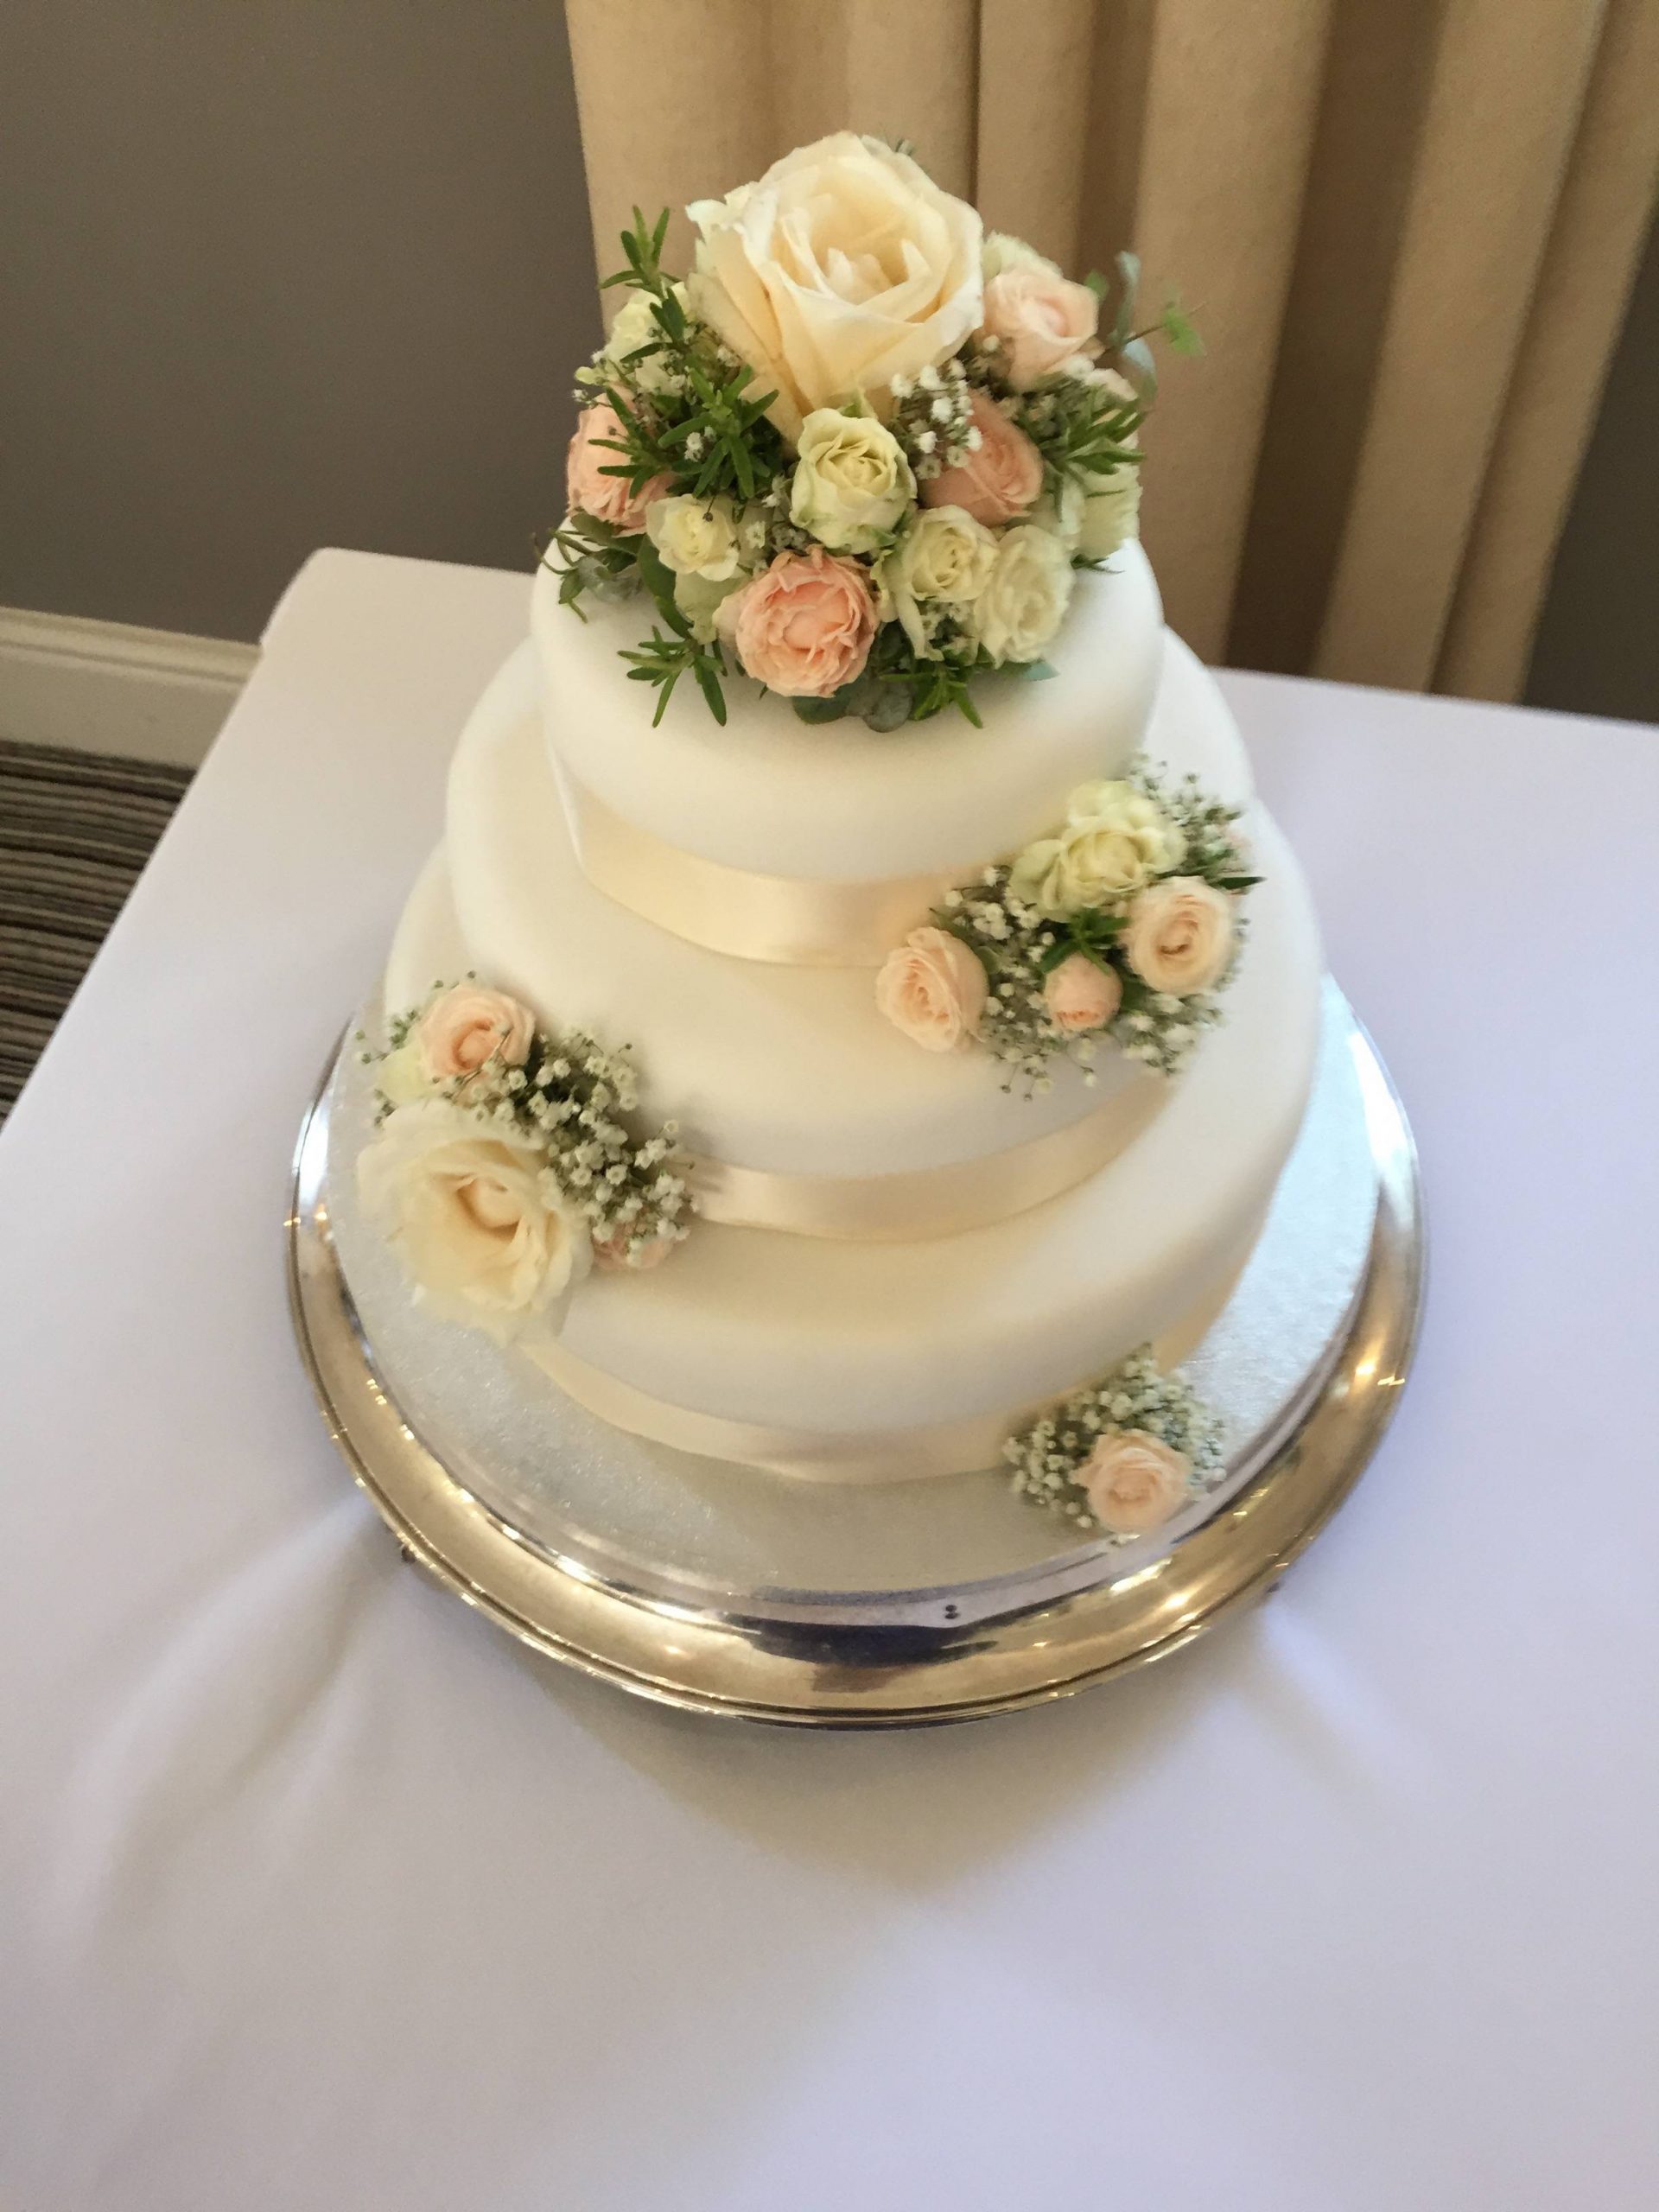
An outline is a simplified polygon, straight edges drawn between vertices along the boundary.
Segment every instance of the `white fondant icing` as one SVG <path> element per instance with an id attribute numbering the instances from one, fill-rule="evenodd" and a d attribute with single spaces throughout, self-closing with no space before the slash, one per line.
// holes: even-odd
<path id="1" fill-rule="evenodd" d="M 1046 831 L 1076 784 L 1121 772 L 1136 749 L 1158 683 L 1163 637 L 1157 587 L 1138 542 L 1127 544 L 1104 570 L 1079 572 L 1069 614 L 1050 652 L 1055 675 L 1038 682 L 1005 672 L 975 683 L 982 730 L 953 711 L 879 735 L 855 720 L 811 726 L 738 673 L 727 681 L 728 725 L 716 725 L 692 684 L 683 683 L 653 730 L 654 690 L 625 679 L 619 651 L 636 645 L 652 626 L 648 601 L 586 607 L 587 622 L 558 603 L 556 578 L 545 568 L 535 578 L 531 623 L 550 739 L 569 769 L 620 816 L 672 843 L 724 864 L 770 874 L 852 881 L 971 868 Z"/>
<path id="2" fill-rule="evenodd" d="M 929 1055 L 898 1033 L 877 1012 L 870 972 L 761 966 L 711 952 L 669 935 L 595 892 L 577 867 L 537 731 L 529 661 L 523 651 L 508 663 L 476 709 L 457 749 L 450 779 L 446 852 L 467 966 L 525 999 L 551 1027 L 588 1024 L 603 1036 L 639 1044 L 644 1109 L 655 1118 L 677 1118 L 692 1148 L 734 1165 L 798 1175 L 867 1176 L 923 1170 L 1005 1150 L 1099 1110 L 1115 1115 L 1123 1142 L 1163 1103 L 1165 1085 L 1105 1048 L 1093 1090 L 1068 1063 L 1056 1069 L 1052 1091 L 1030 1099 L 1004 1090 L 1002 1070 L 986 1054 Z M 1183 646 L 1173 643 L 1154 732 L 1159 755 L 1237 800 L 1249 791 L 1243 747 L 1211 681 Z M 412 1004 L 432 988 L 432 957 L 405 932 L 394 951 L 387 982 L 390 1005 Z M 1251 957 L 1266 963 L 1277 957 L 1261 931 Z"/>
<path id="3" fill-rule="evenodd" d="M 563 1339 L 578 1357 L 660 1399 L 726 1418 L 845 1435 L 1018 1409 L 1064 1392 L 1148 1338 L 1183 1351 L 1207 1318 L 1256 1236 L 1306 1104 L 1318 1031 L 1319 954 L 1311 906 L 1295 861 L 1268 819 L 1258 811 L 1251 828 L 1266 880 L 1225 1023 L 1208 1038 L 1162 1110 L 1109 1166 L 1069 1194 L 995 1226 L 926 1243 L 857 1244 L 702 1224 L 667 1265 L 645 1276 L 591 1276 L 571 1302 Z M 395 970 L 406 984 L 441 971 L 457 957 L 441 859 L 434 858 L 411 900 L 396 949 Z"/>
<path id="4" fill-rule="evenodd" d="M 991 1227 L 925 1243 L 855 1244 L 703 1224 L 667 1266 L 644 1276 L 591 1277 L 572 1301 L 563 1339 L 575 1357 L 656 1398 L 724 1418 L 847 1436 L 1017 1410 L 1066 1390 L 1148 1338 L 1177 1353 L 1200 1331 L 1256 1236 L 1306 1103 L 1318 1031 L 1319 956 L 1313 912 L 1294 859 L 1257 807 L 1246 824 L 1265 880 L 1250 899 L 1251 931 L 1223 1023 L 1112 1165 L 1066 1196 Z M 691 1140 L 746 1163 L 798 1173 L 870 1174 L 972 1157 L 1057 1126 L 1093 1102 L 1065 1071 L 1050 1096 L 1028 1102 L 1004 1095 L 987 1059 L 931 1058 L 887 1029 L 871 1007 L 867 974 L 762 968 L 686 946 L 602 898 L 575 867 L 536 722 L 531 670 L 517 655 L 485 696 L 460 745 L 451 783 L 447 861 L 436 855 L 411 897 L 388 968 L 388 1002 L 414 1002 L 438 979 L 468 965 L 528 998 L 544 1016 L 637 1039 L 653 1114 L 679 1113 Z M 1242 747 L 1218 693 L 1186 651 L 1173 639 L 1147 749 L 1238 800 L 1250 789 Z M 1120 1084 L 1152 1081 L 1113 1061 Z"/>

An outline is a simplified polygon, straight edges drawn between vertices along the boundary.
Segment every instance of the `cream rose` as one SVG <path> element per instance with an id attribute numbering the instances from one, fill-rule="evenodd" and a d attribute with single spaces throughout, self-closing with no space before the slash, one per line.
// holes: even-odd
<path id="1" fill-rule="evenodd" d="M 718 494 L 705 498 L 684 494 L 655 499 L 645 512 L 645 531 L 667 567 L 677 575 L 694 575 L 711 582 L 728 582 L 736 575 L 741 563 L 737 512 L 730 498 Z"/>
<path id="2" fill-rule="evenodd" d="M 1046 492 L 1030 512 L 1029 521 L 1056 537 L 1069 556 L 1078 549 L 1085 512 L 1085 498 L 1082 486 L 1069 477 L 1061 483 L 1058 493 Z"/>
<path id="3" fill-rule="evenodd" d="M 641 347 L 660 342 L 662 334 L 655 320 L 651 296 L 638 289 L 628 289 L 613 322 L 604 349 L 605 358 L 638 389 L 648 392 L 659 392 L 668 388 L 671 381 L 663 353 L 652 353 L 632 363 L 626 358 Z M 685 295 L 683 284 L 671 288 L 683 306 Z"/>
<path id="4" fill-rule="evenodd" d="M 442 992 L 423 1013 L 414 1032 L 423 1071 L 435 1084 L 473 1075 L 491 1061 L 504 1067 L 521 1067 L 527 1060 L 535 1030 L 535 1018 L 529 1009 L 506 994 L 465 982 Z"/>
<path id="5" fill-rule="evenodd" d="M 1236 937 L 1232 899 L 1199 878 L 1170 877 L 1142 891 L 1131 905 L 1122 949 L 1133 969 L 1152 989 L 1183 998 L 1211 988 L 1220 980 L 1232 955 Z"/>
<path id="6" fill-rule="evenodd" d="M 397 1251 L 424 1305 L 441 1318 L 474 1325 L 505 1340 L 548 1306 L 588 1268 L 592 1252 L 586 1224 L 558 1192 L 540 1145 L 512 1126 L 480 1120 L 471 1110 L 446 1099 L 432 1098 L 396 1108 L 359 1156 L 357 1179 L 364 1208 Z"/>
<path id="7" fill-rule="evenodd" d="M 883 613 L 899 620 L 918 657 L 938 658 L 923 610 L 929 605 L 965 609 L 979 596 L 990 575 L 996 559 L 996 540 L 990 531 L 960 507 L 943 506 L 918 511 L 896 547 L 879 565 L 878 579 L 883 595 Z"/>
<path id="8" fill-rule="evenodd" d="M 642 531 L 650 504 L 667 493 L 671 480 L 664 474 L 652 478 L 636 493 L 630 491 L 627 478 L 606 474 L 609 468 L 624 465 L 626 454 L 616 449 L 624 436 L 620 420 L 608 400 L 600 400 L 582 411 L 568 453 L 567 481 L 569 505 L 630 535 Z"/>
<path id="9" fill-rule="evenodd" d="M 1162 1525 L 1187 1501 L 1190 1464 L 1186 1458 L 1147 1431 L 1129 1430 L 1109 1433 L 1101 1438 L 1077 1474 L 1096 1520 L 1109 1533 L 1125 1536 L 1146 1534 Z"/>
<path id="10" fill-rule="evenodd" d="M 809 413 L 862 395 L 883 410 L 894 376 L 911 378 L 952 356 L 982 319 L 981 219 L 971 207 L 939 189 L 913 160 L 874 140 L 842 131 L 791 154 L 723 200 L 693 202 L 687 213 L 701 234 L 687 290 L 690 307 L 779 395 L 768 412 L 791 442 Z"/>
<path id="11" fill-rule="evenodd" d="M 1065 918 L 1081 911 L 1100 907 L 1140 891 L 1154 875 L 1179 865 L 1186 849 L 1181 832 L 1152 801 L 1126 781 L 1101 781 L 1081 786 L 1071 797 L 1066 823 L 1058 836 L 1038 841 L 1018 855 L 1011 871 L 1011 888 L 1049 918 Z"/>
<path id="12" fill-rule="evenodd" d="M 898 525 L 916 499 L 916 480 L 903 451 L 892 432 L 872 416 L 849 416 L 834 409 L 817 409 L 806 416 L 799 435 L 798 455 L 791 486 L 791 519 L 832 550 L 868 553 Z"/>
<path id="13" fill-rule="evenodd" d="M 1118 550 L 1125 542 L 1137 536 L 1141 492 L 1140 467 L 1126 465 L 1087 479 L 1075 550 L 1086 559 L 1104 560 Z"/>
<path id="14" fill-rule="evenodd" d="M 987 973 L 976 956 L 957 938 L 931 924 L 911 932 L 905 944 L 891 952 L 877 976 L 875 992 L 879 1011 L 909 1039 L 929 1051 L 942 1053 L 963 1048 L 975 1034 L 988 997 Z"/>
<path id="15" fill-rule="evenodd" d="M 970 397 L 971 427 L 978 435 L 978 443 L 960 465 L 944 469 L 922 485 L 920 497 L 926 506 L 958 506 L 981 523 L 992 527 L 1008 522 L 1033 507 L 1042 493 L 1044 472 L 1041 455 L 1033 441 L 1007 417 L 985 393 L 975 389 Z"/>
<path id="16" fill-rule="evenodd" d="M 1022 524 L 1007 530 L 1001 537 L 992 573 L 973 606 L 973 624 L 980 642 L 996 662 L 1027 663 L 1039 659 L 1062 624 L 1071 594 L 1074 574 L 1065 543 L 1037 524 Z"/>
<path id="17" fill-rule="evenodd" d="M 1004 267 L 985 285 L 982 328 L 999 341 L 999 359 L 1004 373 L 1016 389 L 1026 390 L 1095 345 L 1099 302 L 1088 286 L 1072 282 L 1051 269 L 1027 264 Z"/>
<path id="18" fill-rule="evenodd" d="M 808 555 L 784 553 L 717 610 L 721 635 L 729 637 L 745 671 L 777 693 L 793 696 L 828 696 L 861 673 L 877 627 L 875 607 L 864 569 L 815 546 Z"/>
<path id="19" fill-rule="evenodd" d="M 721 610 L 747 580 L 740 569 L 726 581 L 713 582 L 695 573 L 676 575 L 674 584 L 674 601 L 689 622 L 694 637 L 703 643 L 711 642 L 721 633 Z"/>
<path id="20" fill-rule="evenodd" d="M 1122 995 L 1122 982 L 1115 971 L 1103 967 L 1083 953 L 1072 953 L 1049 972 L 1044 985 L 1044 998 L 1047 1011 L 1058 1027 L 1069 1035 L 1087 1033 L 1104 1028 L 1118 1013 Z"/>

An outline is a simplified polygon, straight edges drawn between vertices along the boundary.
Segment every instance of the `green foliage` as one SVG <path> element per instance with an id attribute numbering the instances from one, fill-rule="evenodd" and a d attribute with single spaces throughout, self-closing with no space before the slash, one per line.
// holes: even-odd
<path id="1" fill-rule="evenodd" d="M 620 457 L 603 472 L 625 479 L 636 493 L 654 478 L 667 474 L 674 492 L 708 497 L 722 493 L 747 501 L 766 489 L 787 461 L 782 439 L 765 415 L 777 391 L 754 391 L 754 372 L 731 355 L 709 329 L 687 313 L 660 260 L 669 216 L 666 208 L 650 229 L 636 207 L 633 227 L 621 236 L 627 266 L 604 279 L 604 287 L 626 286 L 648 297 L 656 336 L 611 366 L 604 389 L 623 426 L 620 439 L 605 442 Z M 651 390 L 643 388 L 637 372 L 654 359 Z"/>
<path id="2" fill-rule="evenodd" d="M 613 527 L 578 511 L 572 513 L 563 526 L 550 532 L 541 555 L 541 562 L 560 577 L 559 601 L 586 621 L 580 601 L 588 592 L 601 601 L 614 601 L 632 596 L 639 582 L 639 547 L 648 541 L 619 532 Z"/>
<path id="3" fill-rule="evenodd" d="M 653 728 L 660 723 L 678 680 L 688 672 L 695 681 L 716 722 L 724 725 L 728 717 L 721 681 L 726 668 L 719 644 L 699 640 L 674 598 L 673 576 L 648 538 L 637 539 L 636 565 L 639 578 L 650 593 L 667 633 L 653 626 L 650 637 L 639 649 L 622 651 L 620 656 L 629 664 L 628 678 L 657 685 L 659 693 L 652 719 Z"/>

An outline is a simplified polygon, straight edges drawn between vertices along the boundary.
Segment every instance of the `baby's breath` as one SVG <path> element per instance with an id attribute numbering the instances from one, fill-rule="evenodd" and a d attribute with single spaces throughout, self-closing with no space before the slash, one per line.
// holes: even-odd
<path id="1" fill-rule="evenodd" d="M 638 1127 L 638 1077 L 627 1050 L 608 1050 L 584 1030 L 569 1030 L 556 1036 L 537 1031 L 522 1068 L 492 1059 L 474 1073 L 433 1084 L 431 1095 L 454 1101 L 482 1122 L 512 1127 L 545 1147 L 545 1170 L 564 1201 L 583 1215 L 594 1243 L 621 1264 L 643 1264 L 660 1255 L 660 1247 L 683 1240 L 695 1209 L 672 1121 L 643 1132 Z M 425 1004 L 402 1012 L 387 1024 L 389 1052 L 405 1046 L 425 1010 Z M 395 1110 L 392 1099 L 379 1093 L 378 1119 Z"/>
<path id="2" fill-rule="evenodd" d="M 1084 1532 L 1099 1531 L 1080 1474 L 1103 1436 L 1135 1430 L 1154 1437 L 1186 1459 L 1189 1497 L 1198 1498 L 1214 1488 L 1225 1471 L 1223 1425 L 1199 1398 L 1180 1370 L 1160 1369 L 1148 1346 L 1141 1346 L 1096 1383 L 1086 1387 L 1016 1433 L 1003 1446 L 1015 1492 L 1071 1521 Z M 1134 1540 L 1116 1535 L 1117 1543 Z"/>

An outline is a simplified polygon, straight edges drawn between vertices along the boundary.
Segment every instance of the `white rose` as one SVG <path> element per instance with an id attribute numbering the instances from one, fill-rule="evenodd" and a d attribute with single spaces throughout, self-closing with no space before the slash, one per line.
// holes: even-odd
<path id="1" fill-rule="evenodd" d="M 1032 522 L 1009 527 L 1001 537 L 993 572 L 974 605 L 974 626 L 979 639 L 995 661 L 1024 663 L 1039 659 L 1059 628 L 1069 603 L 1074 577 L 1069 555 L 1063 543 L 1050 531 Z"/>
<path id="2" fill-rule="evenodd" d="M 1046 493 L 1029 514 L 1029 521 L 1052 534 L 1070 555 L 1078 548 L 1085 516 L 1085 499 L 1083 487 L 1070 477 L 1063 480 L 1058 494 Z"/>
<path id="3" fill-rule="evenodd" d="M 832 409 L 817 409 L 807 416 L 799 433 L 798 461 L 791 479 L 791 519 L 831 550 L 867 553 L 896 527 L 915 501 L 917 481 L 894 435 L 873 416 L 851 416 Z"/>
<path id="4" fill-rule="evenodd" d="M 912 378 L 952 356 L 982 319 L 981 220 L 972 207 L 939 189 L 913 160 L 874 140 L 842 131 L 783 157 L 758 181 L 719 200 L 696 201 L 687 211 L 701 234 L 688 287 L 689 304 L 778 396 L 768 412 L 791 442 L 809 412 L 862 395 L 884 408 L 893 377 Z"/>
<path id="5" fill-rule="evenodd" d="M 588 1268 L 592 1250 L 587 1224 L 558 1190 L 541 1145 L 510 1124 L 481 1121 L 470 1110 L 446 1099 L 430 1098 L 396 1108 L 358 1159 L 358 1182 L 363 1206 L 398 1253 L 423 1304 L 439 1317 L 479 1326 L 504 1340 L 546 1308 Z"/>
<path id="6" fill-rule="evenodd" d="M 1131 965 L 1152 989 L 1183 997 L 1209 989 L 1221 980 L 1231 957 L 1236 935 L 1231 897 L 1200 878 L 1171 877 L 1141 892 L 1133 903 L 1122 946 Z"/>
<path id="7" fill-rule="evenodd" d="M 664 353 L 653 353 L 630 364 L 626 358 L 639 348 L 661 340 L 662 335 L 655 320 L 650 295 L 637 289 L 628 289 L 613 322 L 604 348 L 605 358 L 638 390 L 657 393 L 668 388 L 672 381 Z M 683 284 L 672 288 L 683 305 L 685 294 Z"/>
<path id="8" fill-rule="evenodd" d="M 1126 781 L 1103 781 L 1080 786 L 1069 801 L 1067 823 L 1058 836 L 1038 841 L 1018 855 L 1011 872 L 1011 889 L 1045 916 L 1058 919 L 1118 901 L 1142 889 L 1154 875 L 1179 865 L 1185 851 L 1184 835 L 1152 801 Z"/>
<path id="9" fill-rule="evenodd" d="M 1141 486 L 1139 467 L 1124 466 L 1089 478 L 1083 499 L 1076 550 L 1084 558 L 1105 560 L 1137 535 Z"/>
<path id="10" fill-rule="evenodd" d="M 938 658 L 923 610 L 931 604 L 964 608 L 976 600 L 989 579 L 996 560 L 997 543 L 992 532 L 959 507 L 949 505 L 918 511 L 897 545 L 878 567 L 877 580 L 882 594 L 881 619 L 897 619 L 918 657 Z"/>
<path id="11" fill-rule="evenodd" d="M 682 494 L 653 500 L 645 511 L 645 531 L 667 567 L 677 575 L 695 575 L 713 582 L 725 582 L 736 575 L 741 562 L 737 515 L 731 498 L 719 494 L 707 498 Z"/>
<path id="12" fill-rule="evenodd" d="M 1010 270 L 1024 270 L 1044 272 L 1058 277 L 1062 273 L 1058 265 L 1037 251 L 1026 242 L 1007 232 L 988 232 L 984 238 L 982 253 L 982 271 L 987 283 Z"/>
<path id="13" fill-rule="evenodd" d="M 399 1048 L 387 1053 L 378 1063 L 373 1077 L 377 1090 L 395 1106 L 409 1103 L 434 1095 L 437 1086 L 425 1066 L 417 1036 L 411 1034 Z"/>
<path id="14" fill-rule="evenodd" d="M 674 580 L 674 601 L 690 625 L 694 638 L 703 643 L 712 643 L 721 632 L 719 626 L 720 609 L 748 580 L 741 570 L 725 581 L 712 581 L 695 573 L 678 574 Z"/>

